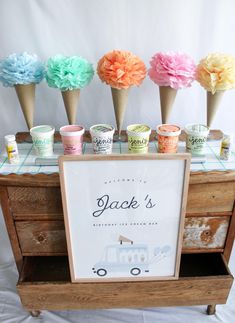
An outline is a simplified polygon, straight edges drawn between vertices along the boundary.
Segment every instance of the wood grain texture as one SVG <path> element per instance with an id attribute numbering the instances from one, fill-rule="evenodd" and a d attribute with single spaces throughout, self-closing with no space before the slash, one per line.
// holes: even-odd
<path id="1" fill-rule="evenodd" d="M 8 187 L 8 191 L 11 211 L 14 213 L 23 214 L 21 215 L 27 214 L 31 214 L 29 215 L 36 214 L 63 214 L 60 188 L 58 187 Z"/>
<path id="2" fill-rule="evenodd" d="M 24 256 L 43 255 L 53 255 L 58 254 L 63 255 L 67 254 L 66 241 L 64 222 L 62 221 L 49 221 L 45 220 L 35 221 L 36 220 L 24 221 L 16 221 L 15 224 L 21 249 Z M 230 219 L 229 216 L 215 217 L 187 217 L 185 220 L 185 226 L 183 238 L 182 251 L 183 253 L 188 252 L 188 253 L 199 252 L 218 252 L 218 250 L 223 251 Z"/>
<path id="3" fill-rule="evenodd" d="M 231 253 L 234 242 L 235 236 L 235 202 L 234 204 L 232 216 L 230 219 L 229 229 L 228 229 L 225 246 L 224 253 L 225 260 L 228 262 L 230 258 Z"/>
<path id="4" fill-rule="evenodd" d="M 222 217 L 189 217 L 185 219 L 185 225 L 183 241 L 183 246 L 185 252 L 188 249 L 219 248 L 223 250 L 227 234 L 230 218 L 229 216 L 224 216 Z"/>
<path id="5" fill-rule="evenodd" d="M 16 228 L 19 240 L 19 242 L 23 255 L 41 255 L 46 254 L 50 255 L 61 254 L 65 254 L 67 253 L 65 233 L 64 229 L 64 225 L 63 221 L 16 221 Z"/>
<path id="6" fill-rule="evenodd" d="M 21 251 L 19 244 L 18 238 L 14 223 L 12 214 L 9 208 L 8 197 L 8 193 L 7 188 L 1 187 L 0 188 L 0 198 L 2 210 L 7 230 L 15 260 L 18 271 L 20 271 L 22 266 L 23 259 Z"/>
<path id="7" fill-rule="evenodd" d="M 44 309 L 54 310 L 69 309 L 85 309 L 108 308 L 133 307 L 179 306 L 211 304 L 221 304 L 226 302 L 232 282 L 232 277 L 214 276 L 216 277 L 201 277 L 181 278 L 175 281 L 157 281 L 141 282 L 109 283 L 81 283 L 73 284 L 68 282 L 48 283 L 19 283 L 17 287 L 23 306 L 27 309 L 41 310 Z"/>
<path id="8" fill-rule="evenodd" d="M 214 212 L 219 212 L 232 211 L 235 198 L 235 182 L 227 183 L 214 183 L 200 184 L 190 185 L 189 188 L 188 197 L 187 208 L 186 210 L 187 214 L 193 213 Z"/>

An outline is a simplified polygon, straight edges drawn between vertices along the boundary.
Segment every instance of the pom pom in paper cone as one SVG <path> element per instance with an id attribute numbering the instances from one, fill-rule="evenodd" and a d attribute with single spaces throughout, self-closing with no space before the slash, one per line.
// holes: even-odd
<path id="1" fill-rule="evenodd" d="M 218 91 L 213 94 L 212 93 L 212 92 L 207 91 L 207 125 L 210 129 L 217 111 L 219 107 L 224 91 Z"/>
<path id="2" fill-rule="evenodd" d="M 207 126 L 210 128 L 220 104 L 223 94 L 226 90 L 235 89 L 235 57 L 221 53 L 211 53 L 201 60 L 197 67 L 196 72 L 196 79 L 200 84 L 203 88 L 207 90 Z"/>
<path id="3" fill-rule="evenodd" d="M 78 102 L 79 101 L 80 89 L 88 85 L 91 81 L 94 75 L 94 70 L 91 64 L 87 60 L 83 58 L 78 56 L 74 56 L 68 57 L 60 55 L 57 55 L 48 59 L 47 66 L 46 79 L 48 86 L 60 89 L 62 94 L 63 99 L 67 115 L 70 124 L 76 124 L 76 114 Z"/>
<path id="4" fill-rule="evenodd" d="M 35 83 L 30 83 L 32 84 L 19 84 L 15 85 L 15 88 L 20 104 L 26 123 L 28 128 L 29 129 L 33 127 L 34 110 L 35 100 Z"/>
<path id="5" fill-rule="evenodd" d="M 177 92 L 177 90 L 168 86 L 160 86 L 159 88 L 160 98 L 161 112 L 162 122 L 163 124 L 168 123 L 169 118 L 175 99 Z"/>
<path id="6" fill-rule="evenodd" d="M 177 90 L 187 87 L 190 87 L 195 78 L 195 72 L 196 66 L 192 58 L 188 55 L 184 53 L 178 52 L 168 52 L 164 53 L 160 52 L 155 54 L 152 58 L 150 62 L 150 68 L 148 74 L 151 80 L 159 86 L 162 118 L 162 123 L 167 123 L 169 118 L 170 113 L 176 96 Z"/>
<path id="7" fill-rule="evenodd" d="M 111 86 L 112 95 L 114 108 L 119 139 L 120 141 L 120 137 L 125 111 L 127 103 L 129 88 L 134 85 L 140 86 L 146 75 L 146 69 L 145 65 L 141 59 L 132 53 L 128 51 L 114 50 L 104 55 L 98 62 L 97 71 L 99 77 L 101 81 Z"/>
<path id="8" fill-rule="evenodd" d="M 121 135 L 121 131 L 123 123 L 128 97 L 129 89 L 119 89 L 113 88 L 111 87 L 112 96 L 115 115 L 119 139 Z"/>
<path id="9" fill-rule="evenodd" d="M 29 130 L 33 126 L 33 122 L 35 101 L 35 84 L 39 83 L 43 80 L 45 73 L 45 69 L 43 63 L 39 61 L 36 55 L 30 55 L 25 52 L 20 54 L 12 54 L 0 61 L 0 80 L 5 87 L 15 87 L 15 88 L 20 104 L 23 113 Z"/>
<path id="10" fill-rule="evenodd" d="M 67 116 L 70 126 L 72 124 L 76 124 L 76 116 L 78 101 L 79 101 L 80 89 L 75 89 L 73 90 L 61 91 L 62 95 L 65 107 Z"/>

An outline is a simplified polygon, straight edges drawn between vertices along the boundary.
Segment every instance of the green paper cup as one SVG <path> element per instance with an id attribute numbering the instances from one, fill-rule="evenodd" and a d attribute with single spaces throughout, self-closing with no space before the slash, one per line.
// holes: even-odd
<path id="1" fill-rule="evenodd" d="M 131 153 L 147 153 L 148 151 L 149 138 L 151 131 L 150 127 L 146 125 L 140 124 L 132 124 L 134 125 L 130 125 L 127 127 L 128 143 L 128 151 Z"/>
<path id="2" fill-rule="evenodd" d="M 54 136 L 55 128 L 51 126 L 47 125 L 40 125 L 42 126 L 37 126 L 30 129 L 30 133 L 32 137 L 33 144 L 36 155 L 43 157 L 52 156 L 53 154 L 53 150 Z"/>
<path id="3" fill-rule="evenodd" d="M 199 124 L 189 124 L 185 126 L 186 138 L 186 150 L 192 154 L 193 155 L 203 155 L 205 154 L 205 150 L 207 138 L 209 133 L 209 129 L 210 128 L 205 125 Z"/>

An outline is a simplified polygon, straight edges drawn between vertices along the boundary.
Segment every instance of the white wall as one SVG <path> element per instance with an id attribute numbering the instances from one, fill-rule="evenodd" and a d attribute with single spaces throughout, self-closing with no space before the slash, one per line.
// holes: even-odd
<path id="1" fill-rule="evenodd" d="M 12 53 L 26 51 L 30 53 L 37 53 L 42 60 L 47 60 L 50 56 L 60 53 L 66 55 L 80 55 L 92 62 L 95 68 L 98 60 L 104 53 L 113 49 L 123 49 L 132 51 L 143 59 L 147 66 L 152 55 L 157 51 L 174 50 L 182 50 L 193 56 L 196 62 L 210 52 L 215 51 L 229 53 L 235 55 L 235 43 L 234 39 L 235 23 L 234 17 L 235 7 L 235 0 L 102 0 L 0 0 L 0 59 Z M 115 123 L 109 86 L 103 85 L 96 75 L 91 84 L 82 91 L 78 111 L 78 122 L 88 127 L 98 122 Z M 139 122 L 148 123 L 153 129 L 160 121 L 160 110 L 157 86 L 147 77 L 141 87 L 131 89 L 124 127 L 131 123 Z M 205 108 L 205 91 L 195 82 L 191 88 L 179 91 L 176 100 L 170 121 L 182 126 L 190 122 L 205 122 L 206 115 Z M 44 81 L 37 88 L 35 124 L 51 124 L 57 127 L 67 123 L 66 117 L 60 93 L 56 90 L 49 88 Z M 27 130 L 14 89 L 0 86 L 0 143 L 4 134 L 14 133 Z M 235 132 L 235 90 L 226 92 L 214 123 L 214 127 Z M 2 253 L 0 259 L 0 263 L 10 261 L 12 256 L 5 228 L 0 215 L 0 241 Z"/>
<path id="2" fill-rule="evenodd" d="M 234 39 L 235 23 L 234 17 L 235 7 L 235 1 L 230 0 L 93 0 L 0 0 L 0 59 L 12 53 L 26 51 L 30 53 L 37 53 L 42 60 L 47 60 L 50 56 L 60 53 L 66 55 L 80 55 L 92 62 L 95 68 L 98 60 L 105 53 L 113 49 L 123 49 L 132 51 L 143 59 L 148 68 L 151 56 L 158 51 L 173 50 L 179 50 L 184 51 L 193 56 L 196 62 L 210 52 L 215 51 L 223 52 L 235 55 L 235 43 Z M 78 110 L 78 123 L 83 124 L 87 128 L 93 124 L 100 122 L 106 122 L 115 125 L 114 115 L 109 87 L 102 83 L 96 75 L 90 85 L 82 90 Z M 160 123 L 160 111 L 158 89 L 156 85 L 147 77 L 141 87 L 132 88 L 130 95 L 124 123 L 124 128 L 131 123 L 141 122 L 146 123 L 153 128 Z M 206 123 L 205 90 L 194 81 L 192 88 L 179 90 L 170 121 L 183 126 L 187 123 L 194 122 Z M 58 90 L 49 88 L 44 80 L 37 88 L 35 124 L 51 124 L 57 127 L 67 123 L 61 96 Z M 0 138 L 5 134 L 27 130 L 14 89 L 0 86 L 0 107 L 1 111 L 0 128 Z M 212 128 L 234 131 L 235 113 L 235 90 L 226 91 Z"/>

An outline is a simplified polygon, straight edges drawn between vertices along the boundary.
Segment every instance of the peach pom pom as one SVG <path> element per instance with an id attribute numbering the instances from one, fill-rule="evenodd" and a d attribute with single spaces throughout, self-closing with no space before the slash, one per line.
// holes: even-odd
<path id="1" fill-rule="evenodd" d="M 146 69 L 145 65 L 142 60 L 130 52 L 126 51 L 115 50 L 106 54 L 99 60 L 97 68 L 97 72 L 101 80 L 112 87 L 118 89 L 126 89 L 133 85 L 140 85 L 146 75 Z"/>

